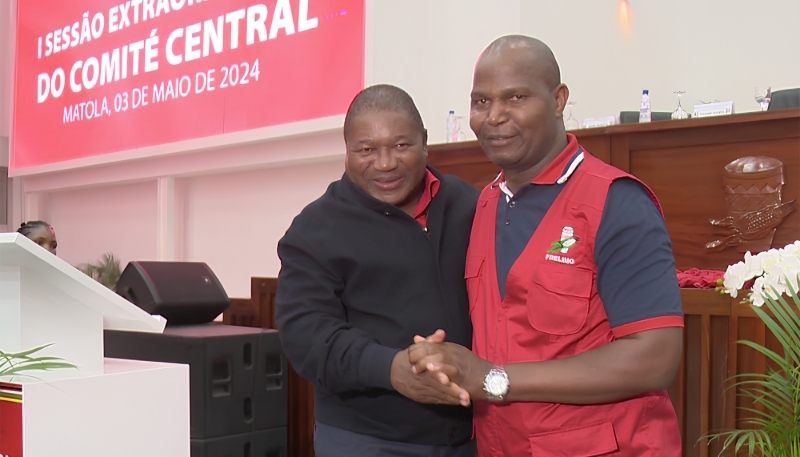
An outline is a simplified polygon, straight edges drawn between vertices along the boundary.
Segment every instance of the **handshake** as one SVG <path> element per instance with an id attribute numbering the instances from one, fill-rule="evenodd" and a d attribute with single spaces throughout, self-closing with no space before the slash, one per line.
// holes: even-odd
<path id="1" fill-rule="evenodd" d="M 414 337 L 414 343 L 404 351 L 398 352 L 392 361 L 390 375 L 392 386 L 401 394 L 419 403 L 469 406 L 472 400 L 486 398 L 483 388 L 484 377 L 493 368 L 491 363 L 478 357 L 471 351 L 463 346 L 445 341 L 445 332 L 441 329 L 426 338 L 418 335 Z"/>

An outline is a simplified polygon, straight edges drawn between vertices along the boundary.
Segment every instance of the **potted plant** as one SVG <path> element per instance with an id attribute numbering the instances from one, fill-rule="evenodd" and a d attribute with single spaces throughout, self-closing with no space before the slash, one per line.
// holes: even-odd
<path id="1" fill-rule="evenodd" d="M 798 293 L 800 278 L 800 240 L 781 249 L 772 249 L 753 256 L 749 252 L 745 254 L 745 260 L 729 267 L 720 286 L 721 292 L 736 297 L 739 290 L 749 281 L 753 281 L 752 290 L 745 299 L 752 303 L 754 311 L 780 343 L 782 355 L 753 341 L 742 340 L 737 342 L 753 349 L 772 362 L 766 373 L 751 373 L 735 376 L 731 387 L 740 389 L 741 395 L 751 400 L 755 407 L 743 407 L 751 416 L 743 421 L 747 428 L 740 429 L 709 435 L 710 440 L 724 439 L 722 453 L 732 448 L 737 455 L 741 449 L 746 449 L 749 455 L 759 454 L 764 457 L 800 457 L 800 300 Z"/>
<path id="2" fill-rule="evenodd" d="M 113 291 L 115 288 L 121 274 L 120 261 L 113 253 L 105 253 L 97 264 L 88 263 L 80 265 L 77 268 L 86 274 Z"/>
<path id="3" fill-rule="evenodd" d="M 0 378 L 7 377 L 21 376 L 36 377 L 27 373 L 34 371 L 48 371 L 56 369 L 71 368 L 76 368 L 76 366 L 67 362 L 60 358 L 49 356 L 36 356 L 38 352 L 52 345 L 48 344 L 33 348 L 28 350 L 15 353 L 7 353 L 0 350 Z"/>

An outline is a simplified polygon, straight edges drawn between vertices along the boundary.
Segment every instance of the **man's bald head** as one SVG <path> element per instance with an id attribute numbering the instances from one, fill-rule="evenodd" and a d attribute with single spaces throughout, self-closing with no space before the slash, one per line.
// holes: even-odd
<path id="1" fill-rule="evenodd" d="M 561 83 L 560 69 L 552 50 L 543 42 L 535 38 L 523 35 L 506 35 L 496 39 L 483 51 L 478 60 L 476 67 L 484 63 L 491 64 L 494 59 L 502 59 L 513 58 L 518 60 L 520 64 L 528 67 L 531 72 L 539 77 L 550 88 L 554 88 Z"/>
<path id="2" fill-rule="evenodd" d="M 560 70 L 553 54 L 549 47 L 537 39 L 519 35 L 509 35 L 497 39 L 484 50 L 476 64 L 471 95 L 470 125 L 484 151 L 492 162 L 503 168 L 510 190 L 515 191 L 538 175 L 567 145 L 567 137 L 563 120 L 563 110 L 569 96 L 569 89 L 560 80 Z"/>

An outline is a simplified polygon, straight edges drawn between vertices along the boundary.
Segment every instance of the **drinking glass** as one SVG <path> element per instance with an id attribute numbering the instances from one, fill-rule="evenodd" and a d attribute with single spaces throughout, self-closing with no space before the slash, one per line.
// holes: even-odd
<path id="1" fill-rule="evenodd" d="M 681 106 L 681 97 L 686 91 L 676 91 L 672 93 L 675 93 L 678 98 L 678 106 L 676 110 L 671 114 L 671 119 L 686 119 L 690 116 Z"/>
<path id="2" fill-rule="evenodd" d="M 461 125 L 464 125 L 464 116 L 456 116 L 456 128 L 457 134 L 453 135 L 457 137 L 457 141 L 462 141 L 466 140 L 466 135 L 462 129 L 461 130 Z"/>
<path id="3" fill-rule="evenodd" d="M 761 111 L 765 111 L 768 109 L 771 98 L 771 87 L 764 88 L 756 87 L 755 90 L 755 101 L 761 106 Z"/>
<path id="4" fill-rule="evenodd" d="M 579 128 L 579 123 L 577 119 L 573 115 L 572 111 L 572 107 L 578 103 L 574 101 L 568 101 L 567 105 L 569 109 L 568 117 L 564 120 L 566 130 L 575 130 Z"/>

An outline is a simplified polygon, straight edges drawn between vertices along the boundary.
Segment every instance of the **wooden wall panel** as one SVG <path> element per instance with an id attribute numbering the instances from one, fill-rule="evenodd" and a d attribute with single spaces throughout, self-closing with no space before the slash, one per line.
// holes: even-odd
<path id="1" fill-rule="evenodd" d="M 258 321 L 260 327 L 265 328 L 277 329 L 275 322 L 275 296 L 277 292 L 277 278 L 273 278 L 251 277 L 251 299 L 258 311 Z"/>
<path id="2" fill-rule="evenodd" d="M 764 357 L 759 354 L 754 350 L 739 344 L 737 355 L 737 368 L 740 373 L 764 373 L 766 369 L 766 365 Z M 743 317 L 739 317 L 739 339 L 749 340 L 763 345 L 765 342 L 765 327 L 758 318 Z M 744 396 L 737 392 L 736 403 L 737 407 L 736 423 L 738 428 L 746 427 L 745 419 L 755 416 L 747 411 L 742 411 L 738 408 L 752 408 L 755 406 L 749 397 Z"/>
<path id="3" fill-rule="evenodd" d="M 724 428 L 724 419 L 714 412 L 725 400 L 714 385 L 717 381 L 727 378 L 727 360 L 728 316 L 730 312 L 730 298 L 709 290 L 689 289 L 681 289 L 681 295 L 685 316 L 683 356 L 680 369 L 673 385 L 669 390 L 670 396 L 675 407 L 683 440 L 684 456 L 709 456 L 709 449 L 704 440 L 698 442 L 715 424 L 720 423 L 720 428 Z"/>
<path id="4" fill-rule="evenodd" d="M 580 139 L 581 146 L 583 147 L 593 155 L 599 159 L 606 163 L 612 163 L 612 150 L 611 137 L 603 134 L 598 134 L 596 135 L 592 135 L 582 136 Z"/>
<path id="5" fill-rule="evenodd" d="M 433 146 L 429 147 L 428 163 L 442 173 L 455 175 L 481 189 L 494 180 L 501 169 L 490 162 L 476 141 L 471 141 Z"/>
<path id="6" fill-rule="evenodd" d="M 727 343 L 729 336 L 729 316 L 711 315 L 710 349 L 710 367 L 709 390 L 710 399 L 708 412 L 707 431 L 717 432 L 729 429 L 726 413 L 726 409 L 734 407 L 726 402 L 725 390 L 728 384 L 727 379 L 732 375 L 727 371 L 729 351 Z M 716 441 L 709 445 L 708 456 L 717 456 L 722 448 L 722 442 Z"/>
<path id="7" fill-rule="evenodd" d="M 782 247 L 798 238 L 800 231 L 800 143 L 794 139 L 774 139 L 728 144 L 713 144 L 631 151 L 630 160 L 630 171 L 652 188 L 662 204 L 678 268 L 724 269 L 729 265 L 742 260 L 742 254 L 731 248 L 716 253 L 705 250 L 705 243 L 721 237 L 710 223 L 709 219 L 721 219 L 727 216 L 724 197 L 722 173 L 725 165 L 738 158 L 750 155 L 766 155 L 784 161 L 785 184 L 783 188 L 783 201 L 797 200 L 797 210 L 788 216 L 778 228 L 772 246 Z"/>
<path id="8" fill-rule="evenodd" d="M 691 315 L 686 315 L 684 333 L 687 350 L 684 355 L 686 368 L 685 383 L 685 400 L 683 440 L 684 456 L 689 457 L 701 456 L 701 448 L 697 443 L 702 435 L 704 418 L 707 418 L 707 414 L 703 414 L 704 410 L 703 397 L 707 396 L 706 387 L 701 383 L 702 373 L 707 362 L 704 358 L 703 346 L 703 339 L 707 335 L 703 335 L 702 314 Z"/>
<path id="9" fill-rule="evenodd" d="M 307 380 L 299 375 L 289 363 L 289 403 L 287 435 L 288 441 L 288 456 L 295 456 L 314 457 L 313 435 L 314 431 L 314 394 L 313 385 Z"/>
<path id="10" fill-rule="evenodd" d="M 229 307 L 225 311 L 223 314 L 223 324 L 250 327 L 259 327 L 258 316 L 257 310 L 250 299 L 231 298 Z"/>
<path id="11" fill-rule="evenodd" d="M 686 386 L 687 382 L 686 373 L 686 363 L 687 345 L 686 338 L 687 334 L 684 330 L 683 339 L 683 354 L 679 368 L 672 386 L 668 389 L 668 393 L 675 409 L 680 431 L 682 437 L 686 435 L 686 425 L 685 421 L 686 413 Z"/>
<path id="12" fill-rule="evenodd" d="M 618 135 L 611 137 L 611 164 L 620 169 L 628 173 L 631 173 L 630 166 L 629 135 L 622 134 L 624 135 Z"/>
<path id="13" fill-rule="evenodd" d="M 741 142 L 786 138 L 797 138 L 800 127 L 800 110 L 795 109 L 777 111 L 748 113 L 728 116 L 660 122 L 654 122 L 647 125 L 631 124 L 609 128 L 608 132 L 613 135 L 624 132 L 631 135 L 630 147 L 633 151 L 647 149 L 669 148 L 696 145 L 716 144 L 723 142 L 730 144 Z"/>

